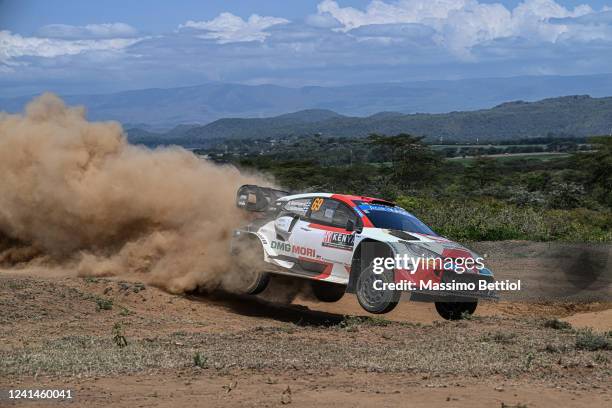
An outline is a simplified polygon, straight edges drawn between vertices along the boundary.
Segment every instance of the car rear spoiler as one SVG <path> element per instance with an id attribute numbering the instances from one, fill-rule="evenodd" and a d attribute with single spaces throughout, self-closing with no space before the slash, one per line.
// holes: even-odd
<path id="1" fill-rule="evenodd" d="M 236 206 L 247 211 L 260 212 L 276 211 L 276 201 L 280 198 L 289 195 L 289 192 L 255 185 L 243 185 L 238 189 L 236 197 Z"/>

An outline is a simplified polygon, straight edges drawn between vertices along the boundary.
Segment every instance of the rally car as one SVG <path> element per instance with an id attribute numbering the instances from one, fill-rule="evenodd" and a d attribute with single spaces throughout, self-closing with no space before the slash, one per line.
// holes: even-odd
<path id="1" fill-rule="evenodd" d="M 232 246 L 233 258 L 237 267 L 248 272 L 240 290 L 253 295 L 263 292 L 273 274 L 311 280 L 313 294 L 321 301 L 330 302 L 338 301 L 346 292 L 355 294 L 361 307 L 368 312 L 376 314 L 388 312 L 395 308 L 404 292 L 411 300 L 435 302 L 436 310 L 444 319 L 458 319 L 474 313 L 479 299 L 497 297 L 493 290 L 479 290 L 478 281 L 493 282 L 493 274 L 485 266 L 458 269 L 459 259 L 480 259 L 477 254 L 459 244 L 440 236 L 409 212 L 389 201 L 363 196 L 323 193 L 290 194 L 284 191 L 252 185 L 244 185 L 237 191 L 236 206 L 250 212 L 251 223 L 234 231 Z M 400 270 L 396 264 L 381 265 L 380 259 L 403 257 L 414 260 L 420 257 L 427 262 L 414 262 Z M 410 282 L 410 291 L 396 290 Z M 434 262 L 438 259 L 452 262 Z M 445 290 L 433 290 L 441 286 Z"/>

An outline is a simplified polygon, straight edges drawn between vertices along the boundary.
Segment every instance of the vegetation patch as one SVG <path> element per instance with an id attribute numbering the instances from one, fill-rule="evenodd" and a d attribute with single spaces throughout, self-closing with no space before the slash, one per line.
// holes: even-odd
<path id="1" fill-rule="evenodd" d="M 549 328 L 551 328 L 557 330 L 571 330 L 572 328 L 571 324 L 568 322 L 562 321 L 556 318 L 551 318 L 553 319 L 548 319 L 544 321 L 543 326 Z"/>
<path id="2" fill-rule="evenodd" d="M 348 315 L 343 318 L 343 320 L 337 325 L 341 328 L 349 330 L 353 330 L 361 326 L 370 327 L 384 327 L 390 325 L 392 322 L 383 318 L 375 316 L 372 317 L 368 316 L 352 316 Z"/>
<path id="3" fill-rule="evenodd" d="M 586 330 L 581 330 L 577 333 L 575 345 L 577 349 L 589 351 L 608 350 L 612 349 L 612 341 L 605 335 L 594 332 L 590 329 L 584 329 Z"/>
<path id="4" fill-rule="evenodd" d="M 193 357 L 193 360 L 194 366 L 201 368 L 208 368 L 207 358 L 200 353 L 201 352 L 196 352 Z"/>
<path id="5" fill-rule="evenodd" d="M 495 146 L 445 145 L 444 149 L 424 143 L 423 138 L 401 134 L 394 136 L 372 135 L 366 138 L 345 138 L 318 136 L 288 137 L 281 141 L 223 142 L 223 154 L 214 146 L 198 152 L 219 161 L 272 174 L 280 184 L 294 191 L 326 191 L 374 196 L 392 200 L 413 213 L 440 234 L 461 241 L 533 240 L 540 241 L 611 242 L 612 236 L 612 138 L 604 137 L 576 140 L 542 139 L 533 144 L 526 139 L 523 150 L 553 152 L 551 156 L 537 160 L 521 157 L 505 160 L 506 156 L 488 157 L 483 154 L 518 151 L 519 147 L 501 143 Z M 456 154 L 473 156 L 464 161 L 447 159 Z"/>
<path id="6" fill-rule="evenodd" d="M 95 299 L 96 307 L 98 311 L 103 310 L 112 310 L 113 306 L 113 300 L 111 299 L 96 297 Z"/>

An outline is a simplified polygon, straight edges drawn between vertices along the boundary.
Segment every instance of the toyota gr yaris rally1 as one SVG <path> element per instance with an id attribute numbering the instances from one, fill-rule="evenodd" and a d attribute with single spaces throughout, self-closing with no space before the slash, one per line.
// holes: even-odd
<path id="1" fill-rule="evenodd" d="M 376 314 L 389 312 L 396 306 L 404 292 L 413 300 L 435 302 L 437 312 L 446 319 L 456 319 L 474 313 L 479 298 L 496 298 L 495 292 L 487 288 L 487 283 L 493 282 L 493 274 L 482 263 L 482 258 L 462 245 L 440 236 L 409 212 L 391 202 L 371 197 L 325 193 L 289 194 L 283 191 L 246 184 L 237 191 L 237 207 L 253 213 L 252 222 L 234 232 L 232 249 L 235 266 L 244 270 L 243 293 L 258 294 L 265 289 L 272 275 L 278 274 L 311 281 L 313 294 L 321 301 L 330 302 L 339 300 L 346 292 L 353 293 L 364 310 Z"/>

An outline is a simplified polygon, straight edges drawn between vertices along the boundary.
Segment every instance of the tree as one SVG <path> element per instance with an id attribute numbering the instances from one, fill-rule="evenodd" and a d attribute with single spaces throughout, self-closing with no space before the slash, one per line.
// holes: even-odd
<path id="1" fill-rule="evenodd" d="M 442 164 L 442 160 L 440 156 L 430 148 L 422 142 L 423 137 L 415 137 L 404 133 L 389 137 L 375 134 L 370 135 L 368 141 L 371 146 L 381 147 L 385 149 L 391 158 L 392 168 L 391 180 L 400 188 L 413 188 L 419 186 L 425 186 L 435 181 L 440 174 L 440 169 Z"/>
<path id="2" fill-rule="evenodd" d="M 465 169 L 465 177 L 467 184 L 473 187 L 482 189 L 488 184 L 495 181 L 497 178 L 498 168 L 496 160 L 492 158 L 480 156 L 476 156 Z"/>
<path id="3" fill-rule="evenodd" d="M 575 156 L 578 168 L 584 172 L 586 176 L 585 185 L 594 195 L 598 201 L 611 208 L 612 208 L 612 137 L 606 136 L 594 137 L 589 139 L 589 143 L 593 145 L 597 150 L 592 153 L 580 153 Z"/>

